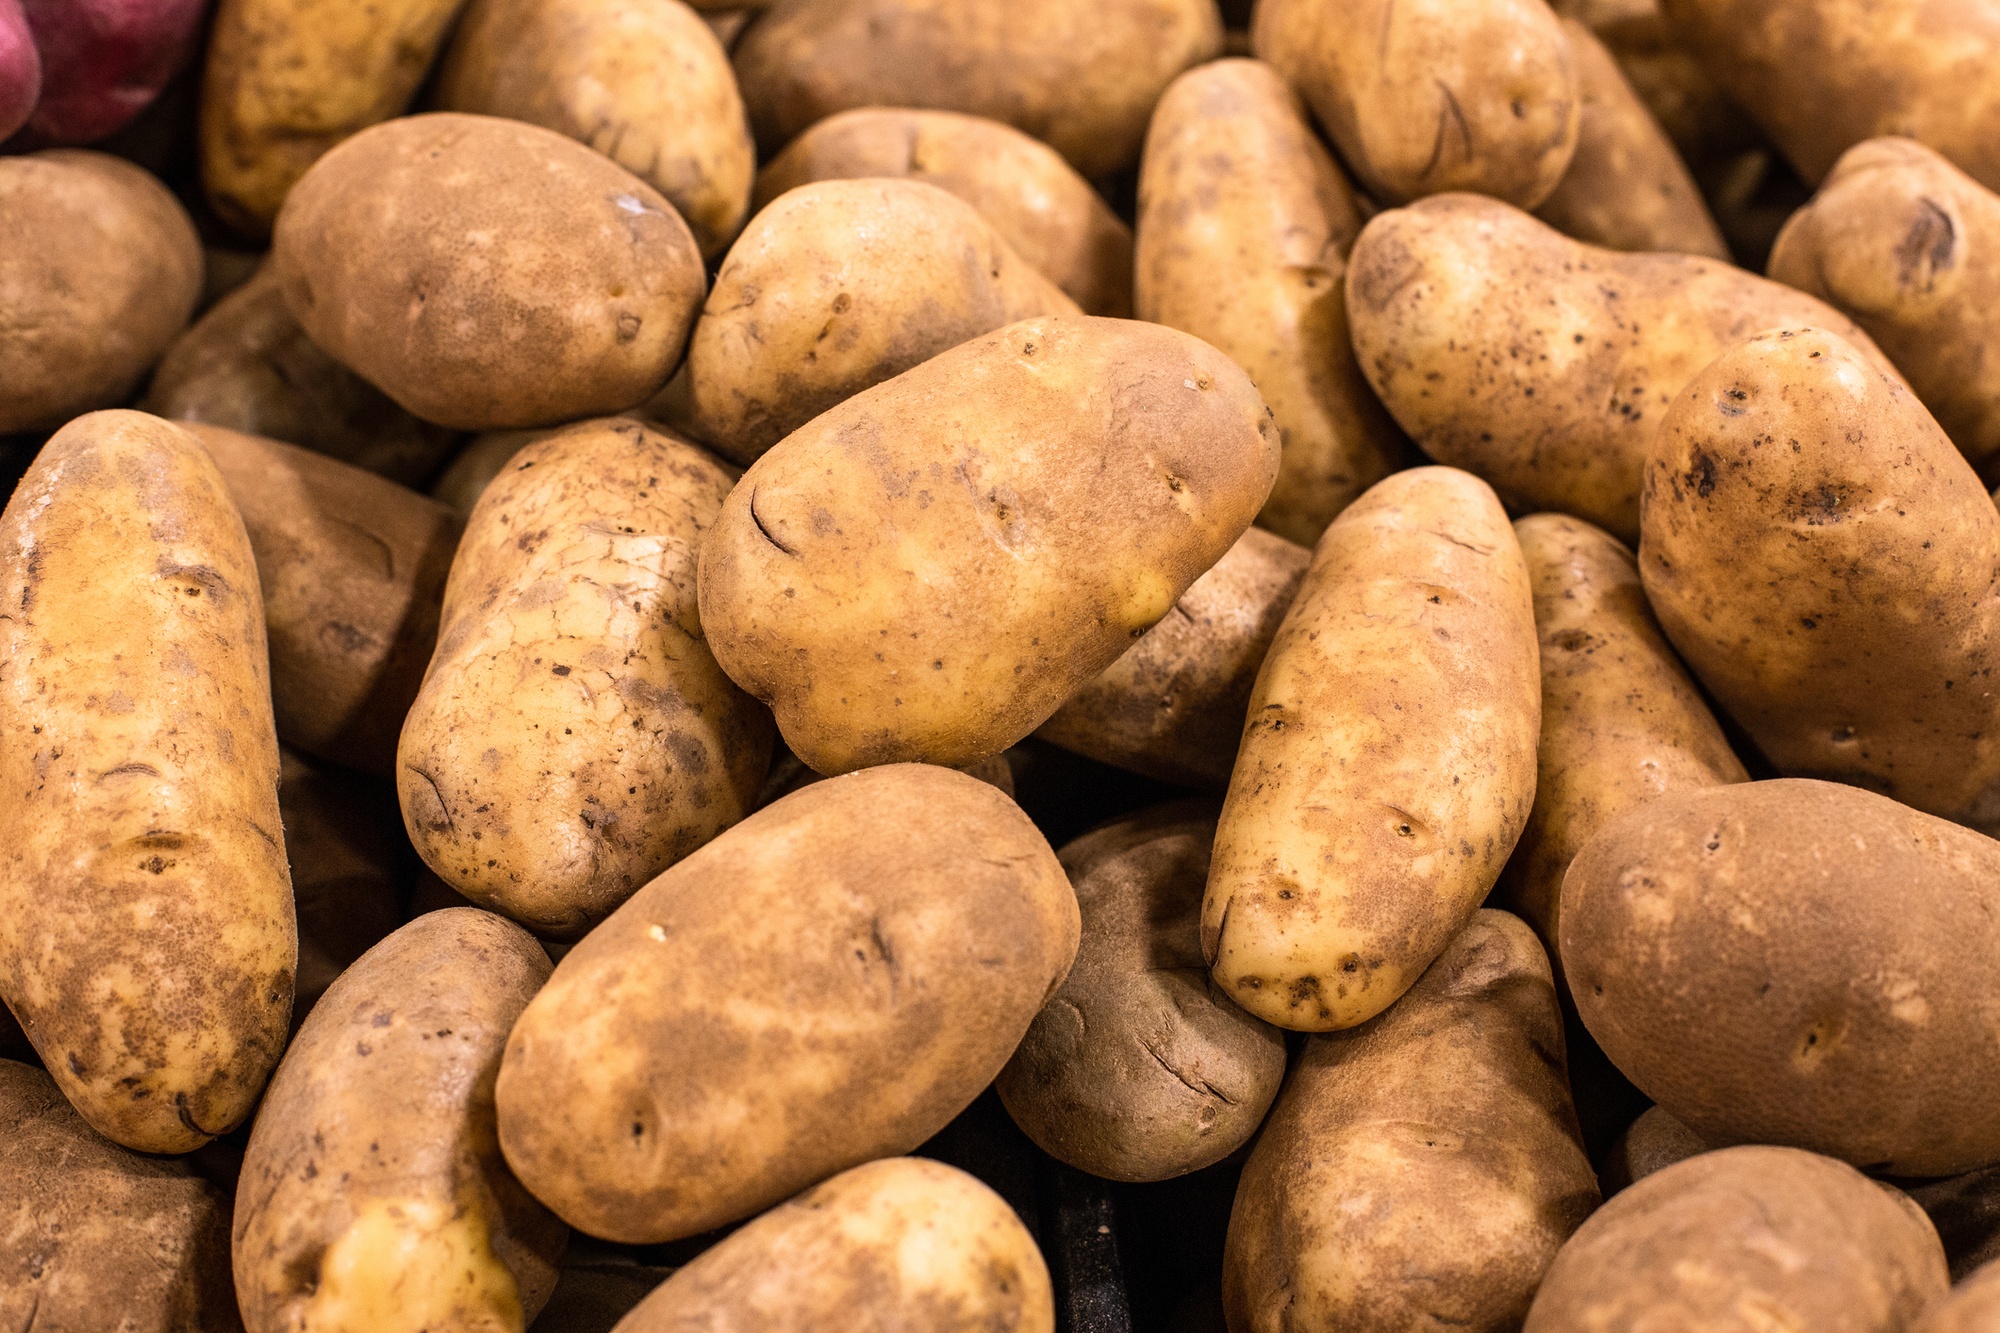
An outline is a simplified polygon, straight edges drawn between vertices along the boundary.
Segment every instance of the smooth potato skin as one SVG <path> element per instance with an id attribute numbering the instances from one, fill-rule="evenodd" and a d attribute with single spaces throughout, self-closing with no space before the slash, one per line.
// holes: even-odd
<path id="1" fill-rule="evenodd" d="M 1223 992 L 1256 1015 L 1284 1027 L 1315 1032 L 1351 1027 L 1379 1013 L 1407 990 L 1456 935 L 1491 889 L 1528 818 L 1534 797 L 1540 686 L 1529 580 L 1517 541 L 1492 490 L 1465 472 L 1431 466 L 1393 474 L 1348 508 L 1327 531 L 1257 678 L 1215 843 L 1202 920 L 1203 951 Z"/>
<path id="2" fill-rule="evenodd" d="M 858 1163 L 914 1149 L 971 1102 L 999 1071 L 1072 963 L 1080 931 L 1076 899 L 1047 843 L 1006 796 L 976 778 L 928 766 L 895 764 L 812 784 L 765 808 L 655 880 L 574 948 L 513 1030 L 498 1085 L 500 1139 L 511 1167 L 535 1195 L 589 1234 L 638 1244 L 683 1238 L 750 1215 Z"/>
<path id="3" fill-rule="evenodd" d="M 9 795 L 0 845 L 0 991 L 64 1093 L 99 1134 L 142 1152 L 190 1152 L 246 1117 L 285 1044 L 298 952 L 278 803 L 279 757 L 268 684 L 264 619 L 252 549 L 221 477 L 198 442 L 178 427 L 138 412 L 114 411 L 79 417 L 45 445 L 0 517 L 0 682 L 6 727 L 0 746 L 0 789 Z"/>
<path id="4" fill-rule="evenodd" d="M 41 60 L 30 28 L 17 0 L 0 0 L 0 142 L 9 138 L 27 122 L 40 98 L 42 77 Z"/>
<path id="5" fill-rule="evenodd" d="M 1919 1321 L 1913 1325 L 1913 1333 L 1984 1333 L 2000 1325 L 2000 1263 L 1989 1262 L 1961 1281 Z"/>

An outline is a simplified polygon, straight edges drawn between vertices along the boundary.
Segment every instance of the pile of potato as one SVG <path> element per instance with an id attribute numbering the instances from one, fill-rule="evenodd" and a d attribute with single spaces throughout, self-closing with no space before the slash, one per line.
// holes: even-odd
<path id="1" fill-rule="evenodd" d="M 987 1182 L 917 1151 L 991 1088 L 1026 1138 L 1065 1166 L 1142 1190 L 1203 1171 L 1234 1192 L 1226 1235 L 1161 1330 L 2000 1333 L 2000 507 L 2000 0 L 768 0 L 0 1 L 0 454 L 18 478 L 0 521 L 0 1000 L 0 1258 L 0 1328 L 50 1333 L 1051 1332 L 1058 1290 L 1030 1227 Z M 593 1292 L 574 1255 L 627 1256 L 626 1298 Z"/>

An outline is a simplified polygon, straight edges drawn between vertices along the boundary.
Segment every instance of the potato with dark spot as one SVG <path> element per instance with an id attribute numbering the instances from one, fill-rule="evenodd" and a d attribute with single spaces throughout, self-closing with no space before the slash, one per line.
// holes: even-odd
<path id="1" fill-rule="evenodd" d="M 1643 1113 L 1622 1133 L 1601 1165 L 1599 1176 L 1607 1197 L 1668 1166 L 1710 1150 L 1709 1145 L 1659 1106 L 1653 1106 Z"/>
<path id="2" fill-rule="evenodd" d="M 388 784 L 330 767 L 318 767 L 287 747 L 282 752 L 280 799 L 300 940 L 293 1020 L 294 1031 L 339 974 L 402 924 L 400 875 L 403 841 L 394 790 Z"/>

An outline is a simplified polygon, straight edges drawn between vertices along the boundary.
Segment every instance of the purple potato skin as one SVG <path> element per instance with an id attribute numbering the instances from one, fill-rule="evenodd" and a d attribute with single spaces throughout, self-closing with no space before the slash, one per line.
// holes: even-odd
<path id="1" fill-rule="evenodd" d="M 27 121 L 40 97 L 42 78 L 41 60 L 19 0 L 0 0 L 0 140 L 6 140 Z"/>
<path id="2" fill-rule="evenodd" d="M 41 96 L 26 124 L 27 147 L 88 144 L 116 132 L 150 104 L 190 55 L 208 0 L 14 0 L 22 8 L 40 58 Z"/>

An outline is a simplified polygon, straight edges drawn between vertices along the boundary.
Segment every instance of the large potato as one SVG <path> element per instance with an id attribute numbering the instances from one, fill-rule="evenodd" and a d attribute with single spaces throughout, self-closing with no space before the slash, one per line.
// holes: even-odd
<path id="1" fill-rule="evenodd" d="M 624 168 L 564 136 L 519 121 L 443 113 L 391 121 L 355 136 L 321 158 L 290 194 L 275 229 L 272 261 L 287 307 L 310 338 L 419 418 L 468 430 L 544 425 L 633 407 L 656 393 L 678 363 L 706 285 L 695 241 L 671 204 Z"/>
<path id="2" fill-rule="evenodd" d="M 1492 490 L 1464 472 L 1434 466 L 1393 474 L 1348 508 L 1327 531 L 1258 675 L 1215 844 L 1202 921 L 1203 950 L 1219 986 L 1240 1005 L 1280 1026 L 1313 1032 L 1350 1027 L 1377 1015 L 1410 987 L 1473 915 L 1505 864 L 1533 806 L 1540 689 L 1530 584 L 1518 543 Z"/>
<path id="3" fill-rule="evenodd" d="M 0 748 L 0 788 L 9 794 L 0 830 L 0 997 L 11 1008 L 65 1094 L 99 1134 L 142 1152 L 186 1152 L 225 1132 L 248 1114 L 285 1045 L 298 947 L 277 796 L 280 762 L 270 699 L 264 618 L 252 548 L 220 475 L 199 443 L 179 427 L 137 412 L 111 411 L 80 417 L 46 443 L 0 518 L 0 692 L 8 722 Z"/>
<path id="4" fill-rule="evenodd" d="M 1073 961 L 1080 929 L 1076 898 L 1043 838 L 1005 795 L 975 778 L 928 766 L 898 764 L 813 784 L 765 808 L 658 878 L 571 950 L 513 1030 L 498 1083 L 500 1139 L 510 1165 L 536 1196 L 591 1235 L 640 1243 L 688 1237 L 762 1210 L 848 1167 L 918 1146 L 973 1100 L 1000 1070 Z"/>
<path id="5" fill-rule="evenodd" d="M 0 305 L 0 434 L 53 429 L 82 412 L 124 403 L 188 322 L 202 289 L 203 261 L 199 240 L 184 210 L 161 183 L 131 163 L 103 154 L 79 150 L 51 150 L 0 161 Z"/>
<path id="6" fill-rule="evenodd" d="M 295 1030 L 339 974 L 403 923 L 401 873 L 406 855 L 392 787 L 337 768 L 316 766 L 290 748 L 281 749 L 280 804 L 299 932 L 299 955 L 292 1020 Z"/>
<path id="7" fill-rule="evenodd" d="M 549 1297 L 568 1229 L 522 1189 L 499 1157 L 492 1090 L 509 1030 L 551 971 L 545 951 L 523 929 L 487 912 L 457 907 L 421 916 L 370 950 L 333 984 L 300 1031 L 273 1078 L 252 1130 L 237 1190 L 233 1235 L 235 1286 L 248 1333 L 386 1330 L 520 1330 Z"/>

